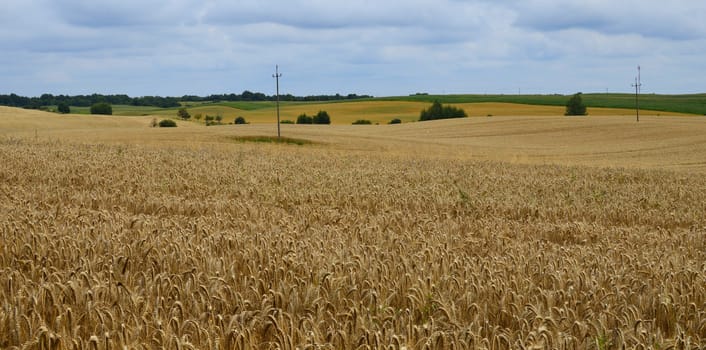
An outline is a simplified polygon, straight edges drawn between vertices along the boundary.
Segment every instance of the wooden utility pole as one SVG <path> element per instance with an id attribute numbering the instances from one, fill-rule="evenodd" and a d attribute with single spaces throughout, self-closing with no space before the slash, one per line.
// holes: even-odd
<path id="1" fill-rule="evenodd" d="M 281 137 L 280 128 L 280 111 L 279 104 L 280 100 L 279 95 L 279 79 L 282 75 L 278 70 L 278 65 L 276 65 L 276 73 L 272 75 L 274 76 L 272 77 L 276 78 L 276 103 L 277 123 L 277 127 L 278 139 L 282 138 Z"/>
<path id="2" fill-rule="evenodd" d="M 638 64 L 638 75 L 635 79 L 635 84 L 631 85 L 636 88 L 635 89 L 636 113 L 636 119 L 638 123 L 639 121 L 639 95 L 641 84 L 640 70 L 640 66 Z"/>

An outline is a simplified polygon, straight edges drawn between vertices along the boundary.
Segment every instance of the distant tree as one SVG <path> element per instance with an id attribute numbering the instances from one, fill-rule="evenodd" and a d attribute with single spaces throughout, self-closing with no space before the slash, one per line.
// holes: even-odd
<path id="1" fill-rule="evenodd" d="M 294 121 L 286 119 L 285 120 L 281 120 L 280 124 L 294 124 Z"/>
<path id="2" fill-rule="evenodd" d="M 421 111 L 419 120 L 422 121 L 442 119 L 457 118 L 463 118 L 467 117 L 466 112 L 462 109 L 456 107 L 450 106 L 444 106 L 438 101 L 434 101 L 432 105 L 428 108 Z"/>
<path id="3" fill-rule="evenodd" d="M 313 124 L 313 118 L 303 113 L 297 117 L 296 124 Z"/>
<path id="4" fill-rule="evenodd" d="M 215 117 L 210 115 L 206 115 L 205 118 L 205 123 L 207 126 L 211 125 Z"/>
<path id="5" fill-rule="evenodd" d="M 322 110 L 317 113 L 313 118 L 313 124 L 331 124 L 330 116 L 327 112 Z"/>
<path id="6" fill-rule="evenodd" d="M 103 102 L 93 104 L 90 108 L 90 114 L 107 115 L 112 115 L 112 107 L 109 103 Z"/>
<path id="7" fill-rule="evenodd" d="M 565 114 L 567 116 L 582 116 L 587 115 L 587 109 L 585 105 L 582 100 L 582 93 L 580 92 L 573 95 L 568 101 L 566 105 L 566 109 Z"/>
<path id="8" fill-rule="evenodd" d="M 388 124 L 401 124 L 402 122 L 399 118 L 395 118 L 391 120 Z"/>
<path id="9" fill-rule="evenodd" d="M 170 119 L 164 119 L 159 122 L 159 127 L 176 127 L 177 125 L 175 121 Z"/>
<path id="10" fill-rule="evenodd" d="M 183 108 L 179 108 L 177 112 L 177 116 L 183 120 L 187 120 L 191 118 L 191 116 L 185 107 L 181 107 Z"/>
<path id="11" fill-rule="evenodd" d="M 240 116 L 239 116 L 234 120 L 234 124 L 247 124 L 247 123 L 244 117 Z"/>
<path id="12" fill-rule="evenodd" d="M 221 124 L 223 117 L 219 114 L 215 116 L 215 121 L 219 124 Z"/>
<path id="13" fill-rule="evenodd" d="M 360 119 L 355 121 L 351 124 L 356 125 L 370 125 L 373 123 L 370 120 Z"/>
<path id="14" fill-rule="evenodd" d="M 59 103 L 57 107 L 57 111 L 62 114 L 67 114 L 71 112 L 70 109 L 70 108 L 66 103 L 62 102 L 60 103 Z"/>
<path id="15" fill-rule="evenodd" d="M 197 120 L 201 120 L 203 116 L 202 115 L 201 113 L 198 113 L 194 115 L 194 118 Z"/>

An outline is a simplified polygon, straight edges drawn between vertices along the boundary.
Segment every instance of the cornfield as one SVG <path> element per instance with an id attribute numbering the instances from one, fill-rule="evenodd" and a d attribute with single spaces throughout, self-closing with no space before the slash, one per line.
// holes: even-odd
<path id="1" fill-rule="evenodd" d="M 694 349 L 706 347 L 706 178 L 685 172 L 550 165 L 532 165 L 339 150 L 322 146 L 287 146 L 244 144 L 168 146 L 85 143 L 0 137 L 0 349 L 354 349 L 359 348 L 552 349 Z"/>

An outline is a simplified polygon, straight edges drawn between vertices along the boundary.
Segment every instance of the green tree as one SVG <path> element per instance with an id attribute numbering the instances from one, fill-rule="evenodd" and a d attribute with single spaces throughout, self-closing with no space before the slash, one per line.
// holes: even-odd
<path id="1" fill-rule="evenodd" d="M 222 119 L 223 119 L 222 115 L 219 114 L 215 116 L 215 119 L 218 124 L 221 124 Z"/>
<path id="2" fill-rule="evenodd" d="M 322 110 L 317 113 L 313 118 L 313 124 L 331 124 L 330 116 L 327 112 Z"/>
<path id="3" fill-rule="evenodd" d="M 185 107 L 181 107 L 183 108 L 179 108 L 177 112 L 177 116 L 183 120 L 187 120 L 191 118 L 191 116 Z"/>
<path id="4" fill-rule="evenodd" d="M 71 112 L 70 109 L 70 108 L 66 103 L 62 102 L 60 103 L 59 103 L 57 107 L 57 111 L 62 114 L 67 114 Z"/>
<path id="5" fill-rule="evenodd" d="M 356 125 L 370 125 L 373 123 L 370 120 L 360 119 L 355 121 L 351 124 Z"/>
<path id="6" fill-rule="evenodd" d="M 566 105 L 566 109 L 565 114 L 567 116 L 582 116 L 587 115 L 587 109 L 585 105 L 582 100 L 582 93 L 579 92 L 573 95 L 568 101 Z"/>
<path id="7" fill-rule="evenodd" d="M 388 124 L 401 124 L 402 122 L 399 118 L 395 118 L 391 120 Z"/>
<path id="8" fill-rule="evenodd" d="M 112 115 L 112 107 L 109 103 L 103 102 L 93 104 L 90 108 L 90 112 L 91 114 L 104 115 Z"/>
<path id="9" fill-rule="evenodd" d="M 234 120 L 234 124 L 247 124 L 247 123 L 244 117 L 240 116 L 239 116 Z"/>
<path id="10" fill-rule="evenodd" d="M 467 113 L 463 109 L 451 106 L 444 106 L 438 101 L 434 101 L 432 105 L 428 108 L 421 111 L 419 120 L 422 121 L 442 119 L 455 118 L 463 118 L 467 117 Z"/>
<path id="11" fill-rule="evenodd" d="M 313 118 L 303 113 L 297 117 L 296 124 L 313 124 Z"/>

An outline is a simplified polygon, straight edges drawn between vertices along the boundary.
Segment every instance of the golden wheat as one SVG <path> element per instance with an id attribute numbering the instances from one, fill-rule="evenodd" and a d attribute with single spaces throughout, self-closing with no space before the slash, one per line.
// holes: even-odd
<path id="1" fill-rule="evenodd" d="M 550 165 L 525 165 L 392 154 L 359 153 L 323 147 L 269 146 L 246 144 L 184 147 L 115 145 L 0 137 L 0 348 L 73 349 L 173 348 L 181 349 L 322 348 L 445 348 L 478 349 L 535 348 L 704 348 L 706 339 L 706 178 L 656 170 L 607 169 Z"/>

